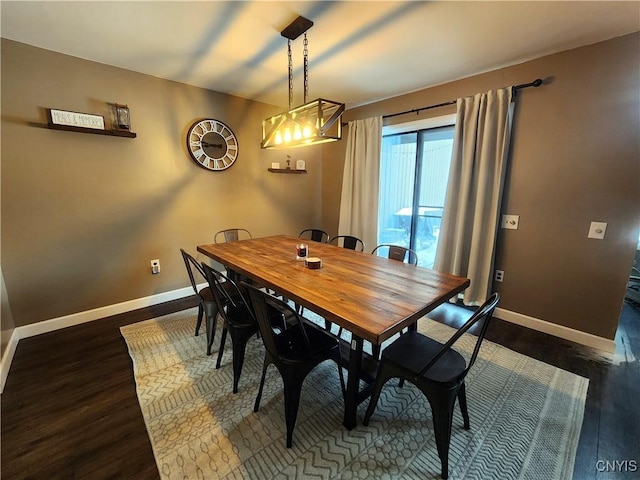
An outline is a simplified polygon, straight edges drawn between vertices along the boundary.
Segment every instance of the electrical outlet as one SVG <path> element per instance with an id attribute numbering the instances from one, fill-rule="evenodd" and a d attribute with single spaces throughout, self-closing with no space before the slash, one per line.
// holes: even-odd
<path id="1" fill-rule="evenodd" d="M 512 229 L 517 230 L 519 225 L 519 215 L 502 215 L 501 228 L 506 229 Z"/>
<path id="2" fill-rule="evenodd" d="M 591 222 L 589 231 L 588 238 L 593 239 L 604 239 L 607 226 L 607 222 Z"/>
<path id="3" fill-rule="evenodd" d="M 155 259 L 150 261 L 151 269 L 151 273 L 154 274 L 158 274 L 160 271 L 160 261 L 159 259 Z"/>
<path id="4" fill-rule="evenodd" d="M 496 270 L 495 273 L 495 281 L 499 282 L 503 282 L 504 278 L 504 271 L 502 270 Z"/>

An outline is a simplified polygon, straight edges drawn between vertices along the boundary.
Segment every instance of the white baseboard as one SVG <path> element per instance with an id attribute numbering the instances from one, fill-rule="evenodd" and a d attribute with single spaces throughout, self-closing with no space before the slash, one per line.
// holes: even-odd
<path id="1" fill-rule="evenodd" d="M 182 298 L 193 295 L 193 290 L 190 286 L 180 289 L 153 295 L 68 315 L 39 322 L 15 328 L 6 349 L 3 353 L 0 365 L 0 394 L 3 390 L 8 373 L 19 340 L 25 338 L 100 319 L 114 315 Z M 204 288 L 207 284 L 197 285 L 198 289 Z"/>
<path id="2" fill-rule="evenodd" d="M 12 359 L 20 339 L 29 337 L 96 320 L 110 316 L 146 307 L 189 296 L 193 294 L 192 288 L 187 287 L 180 289 L 115 304 L 27 325 L 15 328 L 0 361 L 0 393 L 2 392 L 7 378 Z M 497 308 L 494 317 L 555 336 L 610 353 L 615 352 L 615 345 L 614 341 L 524 315 L 519 313 Z M 200 284 L 197 289 L 203 288 L 207 284 Z"/>
<path id="3" fill-rule="evenodd" d="M 17 331 L 14 329 L 4 350 L 0 362 L 0 394 L 2 393 L 8 374 L 9 369 L 18 344 L 19 338 Z"/>
<path id="4" fill-rule="evenodd" d="M 563 326 L 542 320 L 512 311 L 496 308 L 494 315 L 497 318 L 561 338 L 609 353 L 615 353 L 615 341 Z"/>

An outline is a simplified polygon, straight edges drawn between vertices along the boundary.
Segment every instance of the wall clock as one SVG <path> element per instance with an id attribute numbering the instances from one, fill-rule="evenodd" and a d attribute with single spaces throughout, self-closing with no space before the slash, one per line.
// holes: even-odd
<path id="1" fill-rule="evenodd" d="M 205 119 L 195 122 L 189 129 L 187 135 L 187 148 L 192 159 L 200 166 L 211 171 L 219 171 L 224 170 L 232 166 L 238 157 L 238 142 L 236 137 L 232 130 L 224 123 L 214 119 Z"/>

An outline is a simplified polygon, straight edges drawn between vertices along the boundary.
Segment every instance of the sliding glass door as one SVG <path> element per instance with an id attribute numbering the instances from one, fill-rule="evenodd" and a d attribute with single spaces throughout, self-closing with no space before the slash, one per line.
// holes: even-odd
<path id="1" fill-rule="evenodd" d="M 380 175 L 380 192 L 378 218 L 378 243 L 388 243 L 410 247 L 417 252 L 420 266 L 431 268 L 434 261 L 445 198 L 453 144 L 454 126 L 442 127 L 388 135 L 383 135 Z"/>

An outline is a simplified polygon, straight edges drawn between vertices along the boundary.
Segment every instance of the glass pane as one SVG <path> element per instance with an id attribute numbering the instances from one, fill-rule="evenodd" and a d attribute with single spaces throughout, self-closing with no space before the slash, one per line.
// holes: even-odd
<path id="1" fill-rule="evenodd" d="M 405 246 L 409 246 L 410 240 L 411 214 L 415 179 L 417 132 L 383 136 L 380 171 L 380 183 L 378 219 L 378 244 L 387 243 Z"/>
<path id="2" fill-rule="evenodd" d="M 439 234 L 447 187 L 453 144 L 454 126 L 421 131 L 419 139 L 422 148 L 420 165 L 419 216 L 413 244 L 413 248 L 417 251 L 420 266 L 428 268 L 433 267 Z"/>

